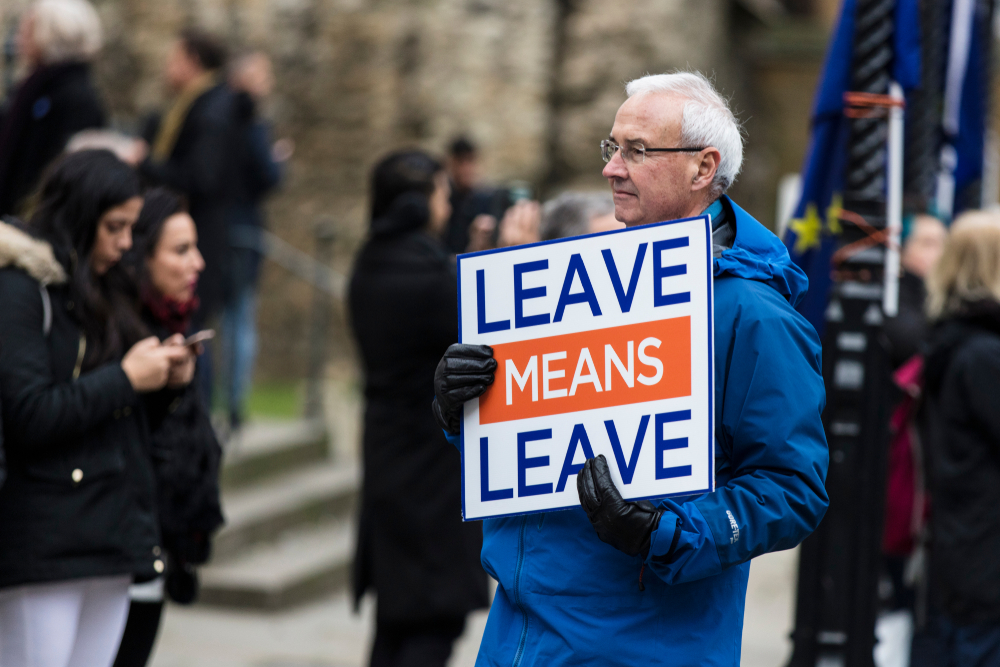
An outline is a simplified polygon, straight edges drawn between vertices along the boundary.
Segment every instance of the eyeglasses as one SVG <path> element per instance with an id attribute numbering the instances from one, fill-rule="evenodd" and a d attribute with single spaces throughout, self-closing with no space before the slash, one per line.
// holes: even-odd
<path id="1" fill-rule="evenodd" d="M 613 140 L 607 139 L 601 141 L 600 145 L 601 149 L 602 157 L 605 162 L 610 162 L 616 151 L 621 150 L 623 159 L 626 163 L 633 164 L 643 164 L 647 152 L 701 152 L 705 147 L 679 148 L 646 148 L 640 143 L 632 143 L 625 146 L 617 145 Z"/>

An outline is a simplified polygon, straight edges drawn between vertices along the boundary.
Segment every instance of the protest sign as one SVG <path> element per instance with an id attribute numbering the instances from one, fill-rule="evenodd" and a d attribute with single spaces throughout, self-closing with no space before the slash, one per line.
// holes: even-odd
<path id="1" fill-rule="evenodd" d="M 462 428 L 463 518 L 469 520 L 578 507 L 576 476 L 586 459 L 604 453 L 618 489 L 627 500 L 705 493 L 714 489 L 713 406 L 713 296 L 711 225 L 705 216 L 523 246 L 458 256 L 460 342 L 492 345 L 498 365 L 494 383 L 481 398 L 465 403 Z"/>

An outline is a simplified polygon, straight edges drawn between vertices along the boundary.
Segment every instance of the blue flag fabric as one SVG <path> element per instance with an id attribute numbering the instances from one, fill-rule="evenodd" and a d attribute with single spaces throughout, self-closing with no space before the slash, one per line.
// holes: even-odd
<path id="1" fill-rule="evenodd" d="M 831 284 L 831 261 L 840 229 L 839 221 L 850 122 L 844 115 L 844 93 L 850 90 L 851 68 L 855 21 L 855 0 L 843 0 L 838 24 L 829 46 L 820 82 L 815 99 L 811 125 L 812 133 L 803 171 L 803 187 L 801 197 L 784 239 L 792 260 L 803 269 L 810 281 L 810 290 L 797 308 L 822 336 L 824 328 L 824 316 Z M 921 75 L 921 51 L 917 0 L 897 0 L 895 11 L 894 52 L 893 77 L 907 91 L 919 86 Z"/>

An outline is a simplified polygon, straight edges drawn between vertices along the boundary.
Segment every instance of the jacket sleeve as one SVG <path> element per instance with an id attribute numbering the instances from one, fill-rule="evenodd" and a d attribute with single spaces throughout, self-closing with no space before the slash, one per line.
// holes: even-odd
<path id="1" fill-rule="evenodd" d="M 10 272 L 0 286 L 0 290 L 4 295 L 4 316 L 0 318 L 0 385 L 7 452 L 28 451 L 38 452 L 62 443 L 95 428 L 112 417 L 115 410 L 138 405 L 138 398 L 120 364 L 111 362 L 83 374 L 74 380 L 57 382 L 53 377 L 49 343 L 43 331 L 42 305 L 37 283 L 21 273 Z"/>
<path id="2" fill-rule="evenodd" d="M 687 501 L 660 500 L 660 506 L 666 509 L 652 537 L 647 563 L 659 577 L 671 584 L 707 578 L 762 554 L 795 547 L 819 525 L 829 503 L 824 483 L 828 466 L 828 450 L 821 418 L 826 395 L 821 373 L 820 346 L 815 330 L 775 293 L 773 302 L 768 295 L 756 294 L 749 305 L 744 303 L 733 334 L 725 376 L 715 375 L 723 390 L 716 393 L 717 452 L 721 449 L 728 459 L 728 479 L 713 492 Z"/>
<path id="3" fill-rule="evenodd" d="M 268 125 L 262 121 L 257 121 L 251 124 L 246 135 L 249 163 L 249 175 L 252 179 L 255 196 L 261 196 L 276 187 L 280 182 L 282 173 L 281 165 L 273 159 L 271 151 L 270 133 Z"/>
<path id="4" fill-rule="evenodd" d="M 997 379 L 1000 375 L 1000 345 L 993 336 L 987 337 L 983 336 L 964 351 L 961 367 L 961 378 L 969 409 L 981 427 L 988 435 L 987 441 L 991 444 L 994 456 L 1000 456 L 1000 396 L 994 389 Z"/>

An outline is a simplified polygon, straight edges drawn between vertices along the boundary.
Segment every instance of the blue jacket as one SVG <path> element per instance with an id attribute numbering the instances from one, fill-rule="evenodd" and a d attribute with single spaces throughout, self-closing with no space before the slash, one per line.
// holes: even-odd
<path id="1" fill-rule="evenodd" d="M 476 665 L 511 667 L 570 665 L 739 665 L 749 560 L 762 554 L 795 547 L 819 525 L 829 503 L 824 485 L 829 455 L 820 415 L 825 402 L 818 334 L 794 308 L 808 288 L 805 274 L 791 262 L 782 241 L 729 200 L 736 219 L 736 241 L 714 261 L 716 399 L 716 492 L 699 496 L 659 500 L 657 505 L 666 510 L 653 534 L 648 558 L 631 557 L 600 541 L 582 509 L 485 520 L 482 565 L 499 583 Z"/>

